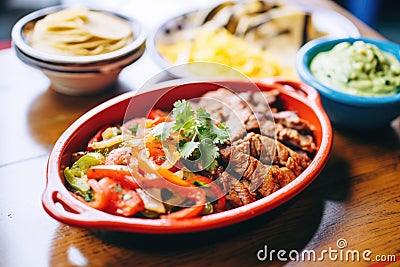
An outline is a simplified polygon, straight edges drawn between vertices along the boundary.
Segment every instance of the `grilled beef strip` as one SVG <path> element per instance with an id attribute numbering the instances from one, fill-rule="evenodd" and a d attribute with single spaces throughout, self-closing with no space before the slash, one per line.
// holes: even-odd
<path id="1" fill-rule="evenodd" d="M 292 181 L 309 165 L 310 160 L 305 153 L 300 154 L 283 145 L 282 143 L 271 138 L 254 133 L 248 133 L 246 137 L 240 140 L 235 141 L 231 146 L 220 150 L 222 160 L 226 162 L 227 166 L 225 171 L 237 177 L 243 177 L 245 182 L 249 182 L 246 193 L 257 193 L 264 197 L 271 194 Z M 229 194 L 233 194 L 229 198 L 234 200 L 236 206 L 238 202 L 237 198 L 244 190 L 242 184 L 246 186 L 240 179 L 241 184 L 233 186 Z M 236 180 L 229 179 L 231 184 Z"/>
<path id="2" fill-rule="evenodd" d="M 312 134 L 314 130 L 314 126 L 310 124 L 305 120 L 300 118 L 296 112 L 287 110 L 283 111 L 279 111 L 273 106 L 279 106 L 278 100 L 279 90 L 270 90 L 272 91 L 260 92 L 248 92 L 240 93 L 240 96 L 248 103 L 250 107 L 255 113 L 256 117 L 260 123 L 260 133 L 272 137 L 271 133 L 275 133 L 276 138 L 285 144 L 298 149 L 306 151 L 311 154 L 315 152 L 316 148 Z M 268 103 L 272 112 L 272 118 L 267 117 L 270 114 L 268 106 L 264 103 Z"/>
<path id="3" fill-rule="evenodd" d="M 265 113 L 269 112 L 269 107 L 267 106 L 271 105 L 277 101 L 277 98 L 279 94 L 279 90 L 269 90 L 271 91 L 253 92 L 243 92 L 239 94 L 243 99 L 245 101 L 249 104 L 250 104 L 254 112 L 261 113 Z"/>
<path id="4" fill-rule="evenodd" d="M 292 181 L 297 177 L 289 168 L 285 167 L 278 167 L 277 165 L 273 165 L 270 169 L 271 174 L 278 180 L 281 187 L 283 187 L 290 183 Z"/>
<path id="5" fill-rule="evenodd" d="M 206 93 L 202 99 L 196 104 L 197 108 L 202 107 L 206 108 L 213 118 L 218 121 L 225 121 L 231 132 L 231 144 L 224 148 L 220 148 L 221 157 L 219 161 L 225 168 L 225 172 L 218 171 L 219 176 L 211 175 L 227 193 L 226 197 L 231 206 L 236 207 L 244 205 L 271 194 L 292 181 L 311 163 L 310 156 L 312 156 L 316 149 L 313 137 L 313 126 L 306 121 L 298 117 L 297 113 L 292 111 L 279 111 L 279 90 L 264 92 L 245 92 L 238 95 L 224 88 L 220 89 Z M 268 117 L 271 113 L 269 108 L 265 103 L 271 104 L 272 117 Z"/>
<path id="6" fill-rule="evenodd" d="M 248 149 L 242 149 L 245 147 L 243 146 L 236 147 L 232 146 L 228 148 L 225 148 L 220 151 L 222 160 L 228 162 L 227 166 L 225 170 L 227 172 L 238 177 L 242 177 L 246 180 L 250 182 L 249 192 L 259 192 L 262 196 L 266 196 L 278 190 L 280 187 L 279 181 L 269 172 L 270 166 L 264 165 L 260 161 L 253 157 L 248 153 Z"/>
<path id="7" fill-rule="evenodd" d="M 212 118 L 217 121 L 225 121 L 231 132 L 231 141 L 238 140 L 246 134 L 246 131 L 257 131 L 260 127 L 260 126 L 252 110 L 246 102 L 240 96 L 225 88 L 221 88 L 217 90 L 208 92 L 201 97 L 200 101 L 196 105 L 197 108 L 203 107 L 210 113 Z"/>
<path id="8" fill-rule="evenodd" d="M 307 152 L 311 155 L 316 151 L 316 145 L 312 134 L 314 130 L 314 127 L 304 120 L 299 117 L 296 112 L 290 111 L 282 111 L 277 113 L 273 113 L 275 123 L 275 127 L 276 135 L 277 139 L 288 145 Z"/>
<path id="9" fill-rule="evenodd" d="M 242 139 L 236 141 L 232 143 L 232 147 L 235 147 L 236 150 L 248 154 L 257 159 L 264 164 L 270 165 L 271 163 L 286 167 L 293 171 L 297 176 L 308 166 L 311 161 L 307 154 L 303 153 L 299 153 L 282 144 L 281 142 L 277 141 L 269 137 L 254 133 L 250 132 Z"/>
<path id="10" fill-rule="evenodd" d="M 245 205 L 255 201 L 256 201 L 257 194 L 249 192 L 249 185 L 248 181 L 242 180 L 244 181 L 238 181 L 235 177 L 231 175 L 226 172 L 224 172 L 217 181 L 223 189 L 225 193 L 227 191 L 226 197 L 227 201 L 233 206 L 236 207 Z"/>
<path id="11" fill-rule="evenodd" d="M 245 92 L 236 94 L 225 88 L 220 88 L 218 90 L 207 92 L 197 104 L 197 107 L 204 107 L 211 114 L 212 118 L 218 121 L 225 121 L 231 132 L 231 141 L 239 140 L 248 132 L 257 132 L 270 137 L 275 137 L 284 144 L 296 150 L 304 150 L 311 156 L 315 153 L 316 149 L 312 133 L 315 128 L 307 122 L 299 117 L 295 111 L 279 111 L 273 107 L 271 108 L 272 114 L 272 119 L 270 116 L 271 112 L 266 103 L 272 106 L 276 105 L 278 101 L 279 90 L 275 90 L 259 92 Z"/>
<path id="12" fill-rule="evenodd" d="M 310 133 L 314 130 L 314 126 L 309 124 L 306 120 L 300 118 L 296 112 L 287 110 L 286 111 L 282 111 L 275 113 L 273 113 L 273 117 L 275 121 L 276 122 L 282 124 L 283 126 L 303 132 Z"/>

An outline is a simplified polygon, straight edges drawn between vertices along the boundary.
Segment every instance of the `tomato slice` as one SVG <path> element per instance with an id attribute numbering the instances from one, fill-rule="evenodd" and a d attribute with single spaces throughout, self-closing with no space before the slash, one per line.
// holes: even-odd
<path id="1" fill-rule="evenodd" d="M 155 138 L 154 139 L 150 139 L 150 141 L 145 143 L 146 147 L 146 148 L 149 154 L 149 158 L 155 163 L 158 165 L 162 165 L 165 162 L 166 158 L 165 154 L 163 150 L 163 144 L 160 142 Z"/>
<path id="2" fill-rule="evenodd" d="M 88 204 L 88 205 L 96 209 L 103 210 L 106 206 L 108 201 L 107 196 L 102 187 L 96 180 L 89 180 L 88 183 L 92 190 L 94 194 L 94 200 L 89 202 L 84 201 Z"/>
<path id="3" fill-rule="evenodd" d="M 166 158 L 165 154 L 162 148 L 155 148 L 153 147 L 148 149 L 150 156 L 150 158 L 154 163 L 158 165 L 162 165 L 165 162 Z"/>
<path id="4" fill-rule="evenodd" d="M 144 209 L 144 204 L 142 200 L 136 191 L 129 189 L 124 188 L 118 183 L 107 177 L 100 180 L 99 183 L 106 193 L 105 193 L 108 197 L 108 202 L 105 208 L 107 212 L 117 215 L 121 215 L 127 217 L 131 216 Z"/>
<path id="5" fill-rule="evenodd" d="M 108 203 L 108 196 L 101 185 L 95 180 L 89 180 L 88 183 L 93 193 L 93 201 L 87 201 L 81 196 L 75 193 L 71 192 L 71 195 L 80 201 L 93 208 L 100 210 L 104 210 L 106 207 Z"/>
<path id="6" fill-rule="evenodd" d="M 98 181 L 99 184 L 103 189 L 105 193 L 106 194 L 108 195 L 110 191 L 110 188 L 116 185 L 117 183 L 113 180 L 107 177 L 103 178 Z"/>
<path id="7" fill-rule="evenodd" d="M 142 200 L 136 191 L 122 188 L 122 190 L 121 191 L 117 191 L 115 186 L 112 191 L 111 198 L 111 202 L 112 212 L 119 215 L 126 216 L 131 216 L 143 210 L 144 210 L 144 204 Z"/>
<path id="8" fill-rule="evenodd" d="M 215 207 L 217 211 L 223 211 L 225 207 L 226 203 L 226 200 L 225 195 L 220 187 L 212 180 L 206 177 L 202 176 L 196 176 L 185 180 L 188 182 L 194 184 L 197 182 L 203 183 L 208 185 L 213 194 L 212 198 L 217 198 L 218 200 Z"/>

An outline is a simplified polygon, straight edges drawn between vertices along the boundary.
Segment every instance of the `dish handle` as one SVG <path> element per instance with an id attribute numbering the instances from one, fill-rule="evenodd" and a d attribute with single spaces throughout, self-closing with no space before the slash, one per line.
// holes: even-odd
<path id="1" fill-rule="evenodd" d="M 100 221 L 103 219 L 101 213 L 94 209 L 87 207 L 83 206 L 81 202 L 70 194 L 65 188 L 59 188 L 55 187 L 47 186 L 43 194 L 42 199 L 42 203 L 43 207 L 48 214 L 55 219 L 60 221 L 66 224 L 75 225 L 86 226 L 90 226 L 93 221 Z"/>
<path id="2" fill-rule="evenodd" d="M 278 79 L 274 79 L 271 81 L 275 84 L 278 84 L 284 86 L 286 91 L 291 92 L 293 92 L 306 98 L 311 101 L 320 105 L 320 98 L 319 94 L 317 90 L 306 84 L 301 82 L 293 81 L 282 79 L 276 78 Z"/>

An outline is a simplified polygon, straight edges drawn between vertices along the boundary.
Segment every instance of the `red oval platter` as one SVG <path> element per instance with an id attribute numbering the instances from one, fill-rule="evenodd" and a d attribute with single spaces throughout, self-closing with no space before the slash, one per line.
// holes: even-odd
<path id="1" fill-rule="evenodd" d="M 73 197 L 67 189 L 64 182 L 63 169 L 69 162 L 71 154 L 85 148 L 86 143 L 93 133 L 103 126 L 123 121 L 127 109 L 134 101 L 135 109 L 145 111 L 156 102 L 159 108 L 171 108 L 174 101 L 184 98 L 188 99 L 198 97 L 208 91 L 217 89 L 223 85 L 238 91 L 245 91 L 254 86 L 252 82 L 246 81 L 192 82 L 180 84 L 179 86 L 168 86 L 142 93 L 129 92 L 112 99 L 94 108 L 82 116 L 69 127 L 61 136 L 56 143 L 48 159 L 47 174 L 47 183 L 42 198 L 43 207 L 50 216 L 63 223 L 79 227 L 95 229 L 141 233 L 165 234 L 199 232 L 235 224 L 249 219 L 264 213 L 284 203 L 302 191 L 319 175 L 327 161 L 331 150 L 333 135 L 329 120 L 320 102 L 320 98 L 316 90 L 303 83 L 278 79 L 255 81 L 255 83 L 260 90 L 266 91 L 276 88 L 280 89 L 280 99 L 284 102 L 285 109 L 297 111 L 300 117 L 307 120 L 315 127 L 314 136 L 318 148 L 314 158 L 309 166 L 293 181 L 284 187 L 268 196 L 247 205 L 218 213 L 199 217 L 176 220 L 170 219 L 154 219 L 128 218 L 110 214 L 91 208 Z M 164 97 L 167 92 L 169 97 Z M 162 95 L 162 101 L 158 101 Z"/>

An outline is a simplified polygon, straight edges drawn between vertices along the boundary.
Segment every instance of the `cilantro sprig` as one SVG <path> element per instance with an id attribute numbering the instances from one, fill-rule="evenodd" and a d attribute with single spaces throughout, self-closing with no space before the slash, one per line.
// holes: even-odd
<path id="1" fill-rule="evenodd" d="M 210 115 L 204 108 L 200 108 L 194 111 L 191 103 L 184 100 L 179 100 L 174 103 L 174 107 L 172 111 L 173 122 L 162 122 L 152 129 L 152 134 L 161 141 L 166 141 L 173 131 L 178 132 L 180 136 L 178 148 L 182 158 L 186 159 L 192 156 L 196 159 L 200 159 L 203 168 L 210 170 L 212 170 L 216 167 L 217 163 L 216 159 L 220 156 L 218 144 L 223 144 L 229 140 L 229 128 L 223 123 L 215 124 Z"/>

